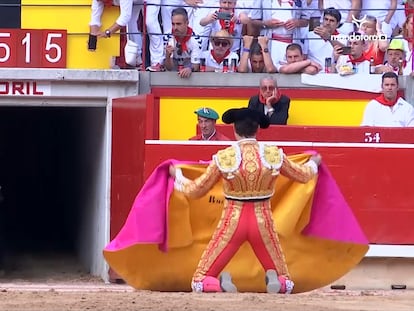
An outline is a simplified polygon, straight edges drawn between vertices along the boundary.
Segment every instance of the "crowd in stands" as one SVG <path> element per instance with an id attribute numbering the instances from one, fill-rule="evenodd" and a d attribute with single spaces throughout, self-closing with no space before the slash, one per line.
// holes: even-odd
<path id="1" fill-rule="evenodd" d="M 107 38 L 124 28 L 127 35 L 124 53 L 126 63 L 132 68 L 151 71 L 178 71 L 180 77 L 187 78 L 195 71 L 217 71 L 301 73 L 316 74 L 320 72 L 337 72 L 341 74 L 382 73 L 392 69 L 398 74 L 410 75 L 413 71 L 412 55 L 414 0 L 389 0 L 385 1 L 367 0 L 152 0 L 92 0 L 90 28 L 91 38 Z M 118 5 L 120 9 L 119 17 L 107 28 L 102 27 L 101 18 L 107 5 Z M 149 55 L 145 54 L 146 49 L 143 45 L 143 34 L 147 36 Z M 395 51 L 399 51 L 399 60 L 394 59 Z M 90 44 L 90 50 L 95 49 L 94 44 Z M 147 64 L 143 64 L 143 59 L 147 59 Z"/>

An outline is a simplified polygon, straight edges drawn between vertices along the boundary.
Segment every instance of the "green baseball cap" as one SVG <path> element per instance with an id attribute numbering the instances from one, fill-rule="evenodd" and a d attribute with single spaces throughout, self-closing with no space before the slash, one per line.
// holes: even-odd
<path id="1" fill-rule="evenodd" d="M 210 108 L 205 107 L 201 108 L 200 108 L 193 112 L 199 116 L 206 118 L 211 119 L 217 120 L 219 117 L 218 113 L 214 110 Z"/>

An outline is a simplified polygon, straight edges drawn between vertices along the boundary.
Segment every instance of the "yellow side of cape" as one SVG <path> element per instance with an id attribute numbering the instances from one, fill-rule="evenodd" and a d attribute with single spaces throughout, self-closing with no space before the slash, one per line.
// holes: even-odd
<path id="1" fill-rule="evenodd" d="M 112 252 L 104 251 L 104 256 L 111 267 L 130 285 L 137 289 L 165 291 L 191 291 L 191 279 L 199 259 L 209 240 L 220 218 L 224 199 L 220 182 L 206 195 L 198 200 L 190 200 L 175 190 L 170 199 L 168 218 L 169 225 L 168 244 L 168 252 L 161 252 L 156 245 L 135 245 L 120 251 Z M 368 246 L 327 240 L 302 235 L 301 232 L 309 222 L 312 200 L 317 178 L 305 184 L 296 183 L 280 175 L 276 184 L 276 192 L 272 201 L 273 216 L 287 262 L 288 268 L 295 285 L 294 292 L 298 293 L 313 290 L 330 284 L 345 274 L 358 264 L 368 250 Z M 265 292 L 265 272 L 254 254 L 249 244 L 245 242 L 224 270 L 230 272 L 239 291 L 258 292 Z M 180 165 L 185 176 L 192 179 L 202 174 L 207 165 Z M 309 158 L 305 155 L 289 156 L 292 161 L 303 163 Z"/>

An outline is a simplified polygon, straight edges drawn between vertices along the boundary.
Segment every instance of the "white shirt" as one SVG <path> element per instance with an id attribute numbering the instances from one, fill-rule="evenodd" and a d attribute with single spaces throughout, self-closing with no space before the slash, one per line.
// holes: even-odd
<path id="1" fill-rule="evenodd" d="M 130 20 L 132 15 L 132 8 L 134 4 L 143 4 L 143 0 L 120 0 L 119 2 L 120 10 L 120 14 L 115 22 L 120 26 L 126 26 Z M 96 0 L 92 0 L 91 9 L 91 20 L 89 25 L 95 25 L 101 27 L 101 18 L 104 8 L 104 2 Z"/>
<path id="2" fill-rule="evenodd" d="M 370 101 L 367 105 L 364 112 L 363 119 L 361 126 L 393 127 L 414 127 L 414 110 L 413 106 L 403 99 L 399 98 L 394 106 L 390 107 L 380 103 L 375 99 Z"/>
<path id="3" fill-rule="evenodd" d="M 368 15 L 375 16 L 379 22 L 382 22 L 388 13 L 389 9 L 391 5 L 391 0 L 380 0 L 382 1 L 374 0 L 363 0 L 362 3 L 362 9 L 360 17 L 361 16 Z"/>
<path id="4" fill-rule="evenodd" d="M 206 63 L 205 61 L 206 66 L 212 67 L 216 69 L 221 72 L 223 68 L 223 63 L 218 64 L 211 54 L 211 50 L 206 50 L 208 51 L 203 51 L 201 54 L 201 58 L 205 58 Z M 231 65 L 231 61 L 232 59 L 236 59 L 236 64 L 240 63 L 239 62 L 239 58 L 238 55 L 234 52 L 229 52 L 231 53 L 224 58 L 229 60 L 228 61 L 229 66 Z"/>
<path id="5" fill-rule="evenodd" d="M 369 74 L 370 68 L 370 62 L 367 60 L 362 61 L 362 62 L 355 64 L 356 72 L 354 73 L 358 73 Z M 337 61 L 337 66 L 336 64 L 337 71 L 339 71 L 338 68 L 341 66 L 345 65 L 349 65 L 352 67 L 353 67 L 352 63 L 350 59 L 349 55 L 340 55 Z"/>
<path id="6" fill-rule="evenodd" d="M 181 51 L 181 55 L 178 54 L 179 50 L 177 47 L 177 42 L 172 34 L 168 34 L 163 37 L 164 42 L 164 46 L 170 45 L 176 48 L 171 55 L 172 56 L 175 68 L 177 70 L 179 62 L 185 67 L 191 68 L 191 64 L 200 64 L 201 46 L 201 41 L 200 37 L 193 32 L 191 37 L 186 43 L 187 51 Z"/>
<path id="7" fill-rule="evenodd" d="M 328 41 L 323 40 L 323 39 L 312 31 L 308 33 L 309 42 L 308 53 L 308 59 L 309 59 L 316 62 L 321 65 L 323 70 L 325 67 L 325 58 L 331 58 L 333 63 L 333 48 L 332 44 Z"/>

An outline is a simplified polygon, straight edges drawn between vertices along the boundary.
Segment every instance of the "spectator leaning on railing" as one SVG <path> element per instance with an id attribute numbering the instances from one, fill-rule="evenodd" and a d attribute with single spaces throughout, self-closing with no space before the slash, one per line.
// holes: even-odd
<path id="1" fill-rule="evenodd" d="M 188 25 L 188 18 L 187 11 L 183 8 L 177 8 L 172 11 L 172 33 L 165 36 L 164 41 L 166 46 L 165 49 L 165 56 L 164 66 L 169 71 L 178 71 L 178 75 L 182 78 L 188 78 L 193 71 L 199 71 L 201 48 L 201 43 L 198 36 L 197 37 Z"/>
<path id="2" fill-rule="evenodd" d="M 281 62 L 276 66 L 278 71 L 279 72 L 285 74 L 303 73 L 312 74 L 310 75 L 316 74 L 320 71 L 322 67 L 316 62 L 309 59 L 305 59 L 300 45 L 296 43 L 291 43 L 293 44 L 288 45 L 286 49 L 286 62 Z"/>
<path id="3" fill-rule="evenodd" d="M 252 36 L 244 35 L 243 38 L 243 48 L 238 68 L 238 72 L 245 73 L 249 72 L 256 73 L 273 73 L 277 72 L 276 67 L 273 62 L 270 55 L 268 47 L 268 43 L 269 39 L 267 37 L 259 36 L 256 40 Z"/>

